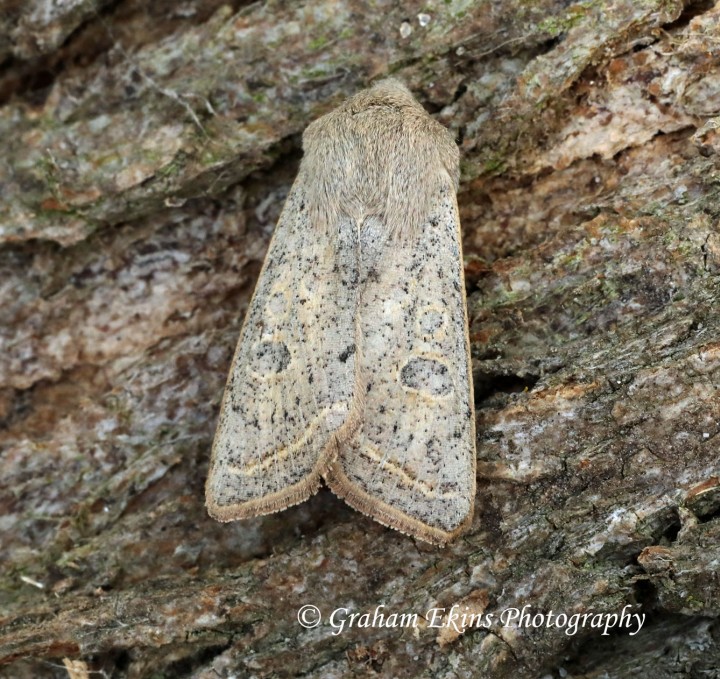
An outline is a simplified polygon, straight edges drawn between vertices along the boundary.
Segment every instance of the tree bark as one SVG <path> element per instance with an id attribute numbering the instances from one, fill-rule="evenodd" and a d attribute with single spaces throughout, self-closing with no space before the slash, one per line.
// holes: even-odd
<path id="1" fill-rule="evenodd" d="M 0 182 L 0 461 L 0 677 L 196 677 L 635 677 L 720 676 L 720 436 L 720 234 L 720 2 L 671 0 L 420 2 L 357 1 L 156 3 L 151 10 L 138 1 L 59 3 L 1 1 Z M 378 525 L 324 490 L 309 501 L 275 515 L 229 524 L 216 524 L 204 511 L 203 486 L 220 398 L 243 316 L 280 209 L 298 167 L 301 130 L 352 93 L 387 73 L 404 81 L 431 113 L 457 135 L 464 161 L 459 201 L 463 225 L 478 433 L 478 490 L 472 530 L 447 548 L 435 548 Z M 624 613 L 644 620 L 604 632 L 594 616 Z M 323 618 L 317 627 L 303 628 L 296 617 L 304 605 L 317 606 Z M 478 626 L 448 617 L 453 604 L 490 621 Z M 524 609 L 530 617 L 512 623 L 508 611 Z M 573 633 L 569 619 L 586 615 Z M 418 617 L 402 627 L 401 614 Z"/>

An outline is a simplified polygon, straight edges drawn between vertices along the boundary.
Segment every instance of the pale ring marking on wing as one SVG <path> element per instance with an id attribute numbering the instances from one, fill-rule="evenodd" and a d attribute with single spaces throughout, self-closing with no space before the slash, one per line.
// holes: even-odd
<path id="1" fill-rule="evenodd" d="M 380 450 L 374 445 L 367 443 L 363 443 L 361 450 L 362 454 L 374 462 L 380 464 L 382 468 L 399 477 L 406 484 L 418 490 L 427 497 L 439 499 L 446 499 L 458 497 L 458 493 L 450 492 L 440 493 L 427 483 L 423 481 L 413 478 L 402 466 L 385 458 Z"/>
<path id="2" fill-rule="evenodd" d="M 436 340 L 441 340 L 445 337 L 449 323 L 448 313 L 440 306 L 435 304 L 431 304 L 423 307 L 418 311 L 416 319 L 416 327 L 420 336 L 424 338 Z M 427 322 L 433 322 L 432 315 L 434 314 L 439 320 L 439 327 L 434 330 L 427 329 Z"/>
<path id="3" fill-rule="evenodd" d="M 305 276 L 300 281 L 298 288 L 301 295 L 306 298 L 306 304 L 311 304 L 312 306 L 316 306 L 315 298 L 318 287 L 318 281 L 313 277 Z"/>
<path id="4" fill-rule="evenodd" d="M 270 316 L 275 322 L 279 323 L 287 317 L 290 307 L 290 301 L 288 291 L 282 284 L 275 284 L 269 294 L 269 298 L 265 306 L 265 316 Z"/>
<path id="5" fill-rule="evenodd" d="M 343 415 L 347 414 L 349 409 L 347 404 L 334 404 L 323 409 L 321 413 L 312 420 L 305 430 L 302 436 L 288 446 L 270 452 L 262 459 L 254 460 L 243 467 L 228 464 L 227 471 L 235 475 L 250 476 L 267 470 L 279 461 L 283 461 L 306 446 L 311 437 L 316 434 L 329 415 L 337 413 Z"/>

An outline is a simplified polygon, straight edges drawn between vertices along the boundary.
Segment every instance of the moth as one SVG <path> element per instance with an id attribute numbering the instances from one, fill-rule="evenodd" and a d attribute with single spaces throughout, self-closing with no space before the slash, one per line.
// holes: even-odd
<path id="1" fill-rule="evenodd" d="M 459 173 L 459 151 L 450 132 L 428 115 L 403 84 L 388 78 L 346 100 L 341 106 L 310 124 L 303 135 L 304 157 L 281 214 L 245 318 L 222 401 L 206 487 L 206 505 L 211 516 L 223 522 L 275 512 L 302 501 L 317 491 L 322 480 L 351 506 L 388 526 L 434 544 L 445 544 L 463 531 L 471 520 L 474 506 L 476 458 L 472 383 L 460 229 L 456 195 Z"/>

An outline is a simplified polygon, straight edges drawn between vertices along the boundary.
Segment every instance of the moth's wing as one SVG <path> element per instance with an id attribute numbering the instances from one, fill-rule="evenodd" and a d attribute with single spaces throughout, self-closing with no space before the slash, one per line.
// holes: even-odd
<path id="1" fill-rule="evenodd" d="M 357 290 L 357 232 L 348 220 L 319 232 L 318 226 L 310 223 L 303 180 L 300 176 L 290 193 L 276 229 L 243 326 L 223 397 L 206 486 L 206 502 L 209 513 L 218 520 L 227 521 L 276 511 L 302 501 L 317 490 L 322 474 L 337 453 L 336 436 L 352 427 L 357 418 L 352 405 L 355 386 L 354 348 L 354 320 Z"/>
<path id="2" fill-rule="evenodd" d="M 429 218 L 419 231 L 410 238 L 399 237 L 381 242 L 382 225 L 368 218 L 361 229 L 361 283 L 363 290 L 359 302 L 358 337 L 359 385 L 364 401 L 364 420 L 347 441 L 342 442 L 339 456 L 326 475 L 330 487 L 352 505 L 387 525 L 430 542 L 444 544 L 461 532 L 472 519 L 476 468 L 474 413 L 459 222 L 455 193 L 449 179 L 436 196 Z"/>

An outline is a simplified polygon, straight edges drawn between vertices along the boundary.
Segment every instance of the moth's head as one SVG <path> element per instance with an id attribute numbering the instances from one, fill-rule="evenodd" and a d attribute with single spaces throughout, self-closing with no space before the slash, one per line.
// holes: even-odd
<path id="1" fill-rule="evenodd" d="M 388 107 L 400 109 L 411 109 L 419 113 L 426 113 L 421 105 L 417 102 L 408 88 L 399 80 L 392 78 L 387 78 L 377 82 L 369 88 L 358 93 L 348 99 L 345 105 L 353 114 L 359 113 L 373 107 Z"/>

